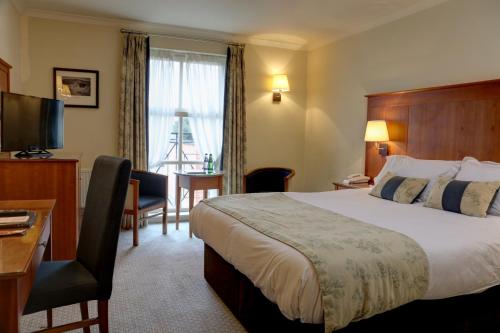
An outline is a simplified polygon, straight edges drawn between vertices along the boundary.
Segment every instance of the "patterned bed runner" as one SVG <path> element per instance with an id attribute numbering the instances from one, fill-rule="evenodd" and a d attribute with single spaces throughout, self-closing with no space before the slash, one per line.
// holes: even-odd
<path id="1" fill-rule="evenodd" d="M 361 320 L 394 308 L 420 298 L 426 293 L 428 286 L 428 261 L 425 253 L 415 241 L 403 234 L 369 224 L 292 199 L 281 193 L 261 193 L 218 197 L 203 201 L 208 205 L 233 217 L 241 222 L 266 235 L 293 247 L 309 259 L 315 268 L 319 281 L 322 297 L 326 333 L 345 327 L 352 321 Z"/>

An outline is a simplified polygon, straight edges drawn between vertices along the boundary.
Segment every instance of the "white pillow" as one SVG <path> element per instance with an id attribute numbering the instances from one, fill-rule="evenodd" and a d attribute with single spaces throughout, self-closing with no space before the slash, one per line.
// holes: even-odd
<path id="1" fill-rule="evenodd" d="M 399 169 L 405 164 L 407 159 L 408 159 L 408 156 L 400 155 L 390 155 L 386 157 L 386 161 L 383 167 L 377 176 L 374 177 L 374 184 L 376 185 L 383 177 L 387 172 L 394 172 Z"/>
<path id="2" fill-rule="evenodd" d="M 392 172 L 399 176 L 406 177 L 411 177 L 429 179 L 429 183 L 416 201 L 426 201 L 434 184 L 435 184 L 440 176 L 455 177 L 460 168 L 460 161 L 428 160 L 418 159 L 402 155 L 390 155 L 381 171 L 374 179 L 375 185 L 384 176 L 386 172 Z"/>
<path id="3" fill-rule="evenodd" d="M 500 181 L 500 163 L 491 162 L 487 161 L 485 162 L 481 162 L 476 159 L 472 157 L 465 157 L 462 162 L 460 170 L 456 177 L 456 180 L 469 181 Z M 488 211 L 488 214 L 500 216 L 500 197 L 497 193 L 492 205 Z"/>

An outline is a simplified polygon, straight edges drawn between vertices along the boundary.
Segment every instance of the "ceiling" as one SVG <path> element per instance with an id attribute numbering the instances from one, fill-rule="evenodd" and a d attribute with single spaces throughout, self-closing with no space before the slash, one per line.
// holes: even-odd
<path id="1" fill-rule="evenodd" d="M 21 10 L 31 11 L 35 10 L 52 11 L 102 18 L 129 20 L 209 30 L 237 35 L 256 40 L 264 40 L 288 43 L 313 48 L 352 34 L 363 31 L 434 6 L 446 0 L 83 0 L 13 0 Z"/>

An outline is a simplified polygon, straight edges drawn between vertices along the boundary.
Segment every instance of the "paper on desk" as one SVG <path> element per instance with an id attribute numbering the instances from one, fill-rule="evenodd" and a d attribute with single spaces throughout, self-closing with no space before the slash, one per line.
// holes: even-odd
<path id="1" fill-rule="evenodd" d="M 28 215 L 24 215 L 26 216 L 20 216 L 4 217 L 0 217 L 0 225 L 6 226 L 9 225 L 14 224 L 25 223 L 29 220 L 30 216 Z"/>

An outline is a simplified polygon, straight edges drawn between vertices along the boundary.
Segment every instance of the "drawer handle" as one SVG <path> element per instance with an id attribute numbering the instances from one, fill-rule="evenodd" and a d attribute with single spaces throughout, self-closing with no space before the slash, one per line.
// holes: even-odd
<path id="1" fill-rule="evenodd" d="M 39 243 L 39 246 L 45 247 L 46 248 L 48 244 L 47 241 L 42 241 L 44 242 Z"/>

